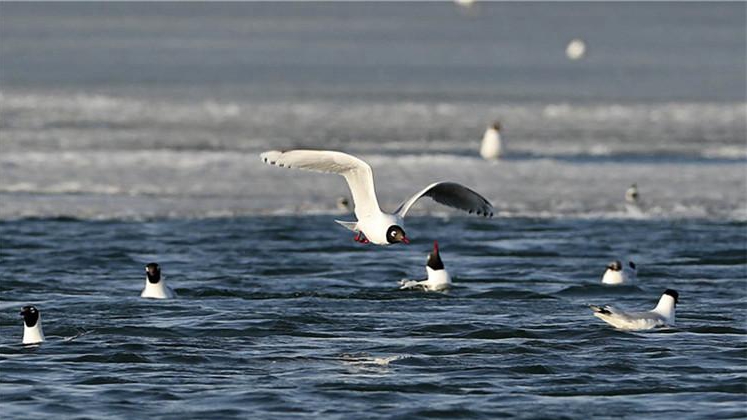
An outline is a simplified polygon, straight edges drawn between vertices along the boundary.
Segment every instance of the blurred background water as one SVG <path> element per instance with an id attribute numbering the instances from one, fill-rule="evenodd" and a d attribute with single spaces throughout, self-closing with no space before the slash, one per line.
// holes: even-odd
<path id="1" fill-rule="evenodd" d="M 73 418 L 311 416 L 334 418 L 535 417 L 635 417 L 732 418 L 745 417 L 745 316 L 747 265 L 747 198 L 746 7 L 744 3 L 477 3 L 467 8 L 448 3 L 0 3 L 0 410 L 12 419 L 53 415 Z M 331 220 L 340 216 L 334 199 L 348 194 L 342 178 L 275 169 L 259 162 L 260 151 L 300 147 L 339 149 L 362 157 L 373 165 L 382 206 L 387 210 L 431 181 L 447 179 L 467 184 L 494 202 L 497 217 L 488 221 L 463 217 L 435 204 L 418 203 L 408 224 L 413 246 L 379 249 L 357 245 Z M 618 302 L 622 306 L 648 309 L 668 286 L 681 291 L 677 328 L 644 335 L 615 331 L 592 317 L 584 304 Z M 448 294 L 401 293 L 395 289 L 399 278 L 424 276 L 424 257 L 433 239 L 443 242 L 444 260 L 458 286 Z M 144 263 L 157 260 L 181 297 L 173 302 L 142 302 L 138 297 Z M 30 302 L 39 305 L 51 341 L 35 351 L 20 349 L 19 307 Z M 639 287 L 604 288 L 597 285 L 607 261 L 632 258 L 641 266 Z M 484 128 L 500 119 L 508 155 L 498 163 L 484 162 L 477 153 Z M 568 60 L 564 49 L 572 38 L 583 38 L 589 50 L 581 60 Z M 638 209 L 624 205 L 623 193 L 636 182 L 643 198 Z M 61 341 L 79 328 L 90 332 L 72 342 Z"/>

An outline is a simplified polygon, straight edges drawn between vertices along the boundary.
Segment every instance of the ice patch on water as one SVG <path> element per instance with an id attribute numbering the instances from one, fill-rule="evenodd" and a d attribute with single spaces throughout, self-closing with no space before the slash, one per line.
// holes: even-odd
<path id="1" fill-rule="evenodd" d="M 715 158 L 734 159 L 747 160 L 747 143 L 744 145 L 735 145 L 716 147 L 705 147 L 701 155 L 706 158 Z"/>
<path id="2" fill-rule="evenodd" d="M 3 153 L 0 158 L 0 218 L 32 217 L 82 217 L 86 218 L 153 217 L 214 217 L 218 215 L 289 214 L 339 214 L 336 197 L 349 194 L 343 178 L 337 176 L 276 168 L 263 164 L 255 153 L 158 150 L 154 151 L 92 151 Z M 731 218 L 744 214 L 746 181 L 743 164 L 618 163 L 600 162 L 575 163 L 550 159 L 507 160 L 494 165 L 477 158 L 455 155 L 376 155 L 360 155 L 374 167 L 380 203 L 384 209 L 392 210 L 403 200 L 424 186 L 438 180 L 453 180 L 464 184 L 486 196 L 495 205 L 497 217 L 553 217 L 688 218 L 713 217 Z M 424 198 L 412 210 L 412 215 L 427 214 L 446 216 L 460 214 Z M 633 182 L 638 182 L 642 197 L 639 212 L 631 212 L 624 203 L 624 190 Z"/>
<path id="3" fill-rule="evenodd" d="M 436 180 L 453 180 L 469 186 L 493 201 L 498 217 L 614 217 L 637 218 L 698 217 L 745 218 L 745 112 L 745 103 L 582 104 L 489 104 L 458 102 L 285 101 L 265 102 L 234 102 L 208 98 L 194 102 L 155 98 L 79 93 L 0 92 L 0 218 L 33 217 L 134 218 L 167 217 L 212 217 L 224 215 L 336 213 L 335 198 L 349 193 L 341 177 L 272 168 L 259 162 L 258 153 L 268 149 L 299 148 L 326 148 L 343 150 L 363 157 L 373 166 L 381 205 L 389 211 L 420 188 Z M 502 121 L 508 149 L 507 159 L 490 165 L 476 156 L 484 126 L 498 116 Z M 639 214 L 626 211 L 622 201 L 625 188 L 636 181 L 645 200 Z M 413 208 L 413 214 L 456 214 L 425 199 Z"/>
<path id="4" fill-rule="evenodd" d="M 292 101 L 248 102 L 223 101 L 213 97 L 193 102 L 155 98 L 76 93 L 38 93 L 1 91 L 0 96 L 0 125 L 4 133 L 4 150 L 49 148 L 80 149 L 176 148 L 245 150 L 254 148 L 325 147 L 367 152 L 416 152 L 474 154 L 486 125 L 498 117 L 502 121 L 507 143 L 513 153 L 550 156 L 594 153 L 643 153 L 652 152 L 700 156 L 703 148 L 744 147 L 746 105 L 742 103 L 583 104 L 496 104 L 457 102 Z"/>

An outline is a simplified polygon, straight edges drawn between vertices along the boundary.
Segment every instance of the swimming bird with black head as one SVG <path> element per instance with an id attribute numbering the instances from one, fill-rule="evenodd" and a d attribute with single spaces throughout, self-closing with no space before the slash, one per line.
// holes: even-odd
<path id="1" fill-rule="evenodd" d="M 165 279 L 161 274 L 160 266 L 156 263 L 148 263 L 145 268 L 146 273 L 145 286 L 141 293 L 141 297 L 145 298 L 164 299 L 176 298 L 176 293 L 170 287 L 165 284 Z"/>
<path id="2" fill-rule="evenodd" d="M 610 285 L 632 285 L 636 283 L 637 279 L 637 265 L 632 261 L 628 261 L 628 264 L 623 265 L 620 260 L 615 260 L 608 264 L 602 278 L 602 283 Z"/>
<path id="3" fill-rule="evenodd" d="M 647 330 L 659 327 L 675 325 L 675 309 L 678 302 L 679 296 L 678 292 L 672 289 L 666 289 L 660 298 L 655 308 L 651 311 L 639 312 L 631 312 L 623 311 L 612 306 L 608 305 L 603 306 L 589 305 L 595 316 L 615 327 L 622 330 L 631 330 L 636 331 L 643 330 Z"/>
<path id="4" fill-rule="evenodd" d="M 30 305 L 24 306 L 20 312 L 20 316 L 23 317 L 24 325 L 24 330 L 22 344 L 27 345 L 38 344 L 44 341 L 45 339 L 42 328 L 41 315 L 38 309 L 35 306 Z"/>
<path id="5" fill-rule="evenodd" d="M 428 254 L 426 265 L 427 278 L 421 281 L 413 280 L 404 280 L 400 281 L 400 289 L 421 289 L 427 291 L 442 291 L 450 288 L 452 283 L 450 273 L 446 270 L 441 258 L 439 250 L 438 242 L 434 241 L 433 247 L 432 251 Z"/>

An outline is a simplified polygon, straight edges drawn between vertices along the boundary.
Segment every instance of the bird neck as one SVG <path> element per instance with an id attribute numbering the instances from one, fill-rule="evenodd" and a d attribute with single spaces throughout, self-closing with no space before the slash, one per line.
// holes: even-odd
<path id="1" fill-rule="evenodd" d="M 156 283 L 151 283 L 146 276 L 145 283 L 145 291 L 148 293 L 161 294 L 166 295 L 166 289 L 165 280 L 163 275 L 160 280 Z"/>
<path id="2" fill-rule="evenodd" d="M 675 313 L 675 304 L 674 300 L 671 296 L 667 295 L 663 295 L 660 299 L 657 305 L 653 311 L 665 317 L 672 323 L 674 323 Z"/>
<path id="3" fill-rule="evenodd" d="M 41 321 L 41 314 L 36 324 L 32 327 L 29 327 L 24 324 L 23 344 L 32 344 L 39 343 L 44 341 L 44 335 L 42 330 Z"/>

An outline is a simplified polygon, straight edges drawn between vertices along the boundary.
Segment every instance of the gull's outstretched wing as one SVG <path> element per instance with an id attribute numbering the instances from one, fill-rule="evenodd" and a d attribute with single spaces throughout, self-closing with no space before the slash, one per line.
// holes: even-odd
<path id="1" fill-rule="evenodd" d="M 475 213 L 487 217 L 493 217 L 493 208 L 490 202 L 482 196 L 474 191 L 460 184 L 452 182 L 438 182 L 428 186 L 404 202 L 395 210 L 395 214 L 404 217 L 408 211 L 416 201 L 425 196 L 432 198 L 436 202 L 471 213 Z"/>
<path id="2" fill-rule="evenodd" d="M 343 176 L 346 180 L 352 195 L 355 206 L 355 212 L 359 219 L 369 214 L 373 214 L 380 211 L 375 192 L 372 169 L 366 162 L 351 155 L 335 151 L 311 150 L 291 150 L 286 152 L 276 151 L 267 151 L 260 155 L 263 161 L 269 164 L 281 167 L 294 168 L 327 173 L 333 173 Z"/>

